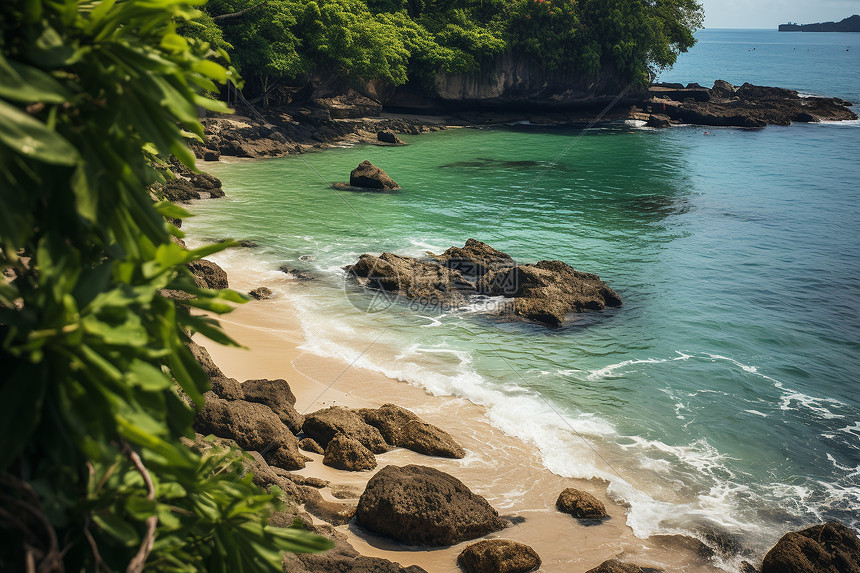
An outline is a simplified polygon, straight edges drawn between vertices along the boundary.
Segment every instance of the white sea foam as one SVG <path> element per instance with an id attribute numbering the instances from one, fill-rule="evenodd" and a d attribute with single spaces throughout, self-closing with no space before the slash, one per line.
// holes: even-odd
<path id="1" fill-rule="evenodd" d="M 694 356 L 677 351 L 678 356 L 671 358 L 659 359 L 651 358 L 627 360 L 616 364 L 609 365 L 600 369 L 590 371 L 587 377 L 588 381 L 596 381 L 613 375 L 615 371 L 625 369 L 629 366 L 643 364 L 661 364 L 676 361 L 688 360 Z"/>

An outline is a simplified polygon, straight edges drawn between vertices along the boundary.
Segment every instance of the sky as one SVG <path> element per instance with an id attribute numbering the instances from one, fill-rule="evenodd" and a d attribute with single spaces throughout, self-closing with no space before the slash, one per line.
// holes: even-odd
<path id="1" fill-rule="evenodd" d="M 705 8 L 705 28 L 776 28 L 780 23 L 794 22 L 803 24 L 830 21 L 838 21 L 855 14 L 860 14 L 860 0 L 699 0 Z"/>

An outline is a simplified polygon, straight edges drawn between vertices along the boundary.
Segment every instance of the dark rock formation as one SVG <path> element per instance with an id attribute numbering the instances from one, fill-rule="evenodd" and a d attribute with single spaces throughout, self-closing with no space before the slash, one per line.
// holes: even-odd
<path id="1" fill-rule="evenodd" d="M 413 413 L 401 407 L 391 404 L 386 404 L 377 409 L 363 409 L 358 412 L 368 424 L 377 428 L 387 443 L 392 445 L 406 448 L 425 455 L 453 458 L 461 458 L 465 457 L 465 451 L 448 433 L 433 425 L 426 423 Z"/>
<path id="2" fill-rule="evenodd" d="M 333 406 L 329 408 L 314 412 L 306 416 L 302 430 L 306 436 L 312 438 L 324 449 L 332 439 L 339 433 L 358 441 L 373 453 L 385 453 L 389 448 L 384 439 L 377 429 L 367 424 L 360 415 L 344 407 Z"/>
<path id="3" fill-rule="evenodd" d="M 598 519 L 606 516 L 606 512 L 604 504 L 599 500 L 589 493 L 571 488 L 567 488 L 561 492 L 556 502 L 556 506 L 559 511 L 566 513 L 578 518 Z"/>
<path id="4" fill-rule="evenodd" d="M 190 180 L 177 176 L 176 178 L 168 180 L 163 186 L 161 190 L 165 199 L 172 202 L 187 202 L 193 199 L 200 199 L 200 195 L 194 188 Z"/>
<path id="5" fill-rule="evenodd" d="M 210 385 L 212 392 L 220 398 L 227 400 L 241 400 L 245 398 L 242 385 L 237 379 L 222 376 L 212 376 L 210 379 Z"/>
<path id="6" fill-rule="evenodd" d="M 661 569 L 642 567 L 634 564 L 622 562 L 615 559 L 614 559 L 603 562 L 598 566 L 585 572 L 588 573 L 658 573 L 662 571 Z"/>
<path id="7" fill-rule="evenodd" d="M 537 553 L 527 545 L 510 540 L 496 539 L 478 541 L 468 546 L 460 553 L 457 559 L 457 564 L 467 573 L 526 573 L 540 567 L 541 561 Z"/>
<path id="8" fill-rule="evenodd" d="M 189 340 L 186 344 L 195 359 L 200 365 L 209 377 L 226 377 L 220 369 L 214 362 L 206 348 L 198 344 L 192 340 Z"/>
<path id="9" fill-rule="evenodd" d="M 781 88 L 757 86 L 747 83 L 737 87 L 718 79 L 711 90 L 702 88 L 684 89 L 653 85 L 649 90 L 650 99 L 647 103 L 655 113 L 662 113 L 676 122 L 700 125 L 758 128 L 768 125 L 788 125 L 793 122 L 835 121 L 857 119 L 856 115 L 849 109 L 850 103 L 837 98 L 811 97 L 802 97 L 795 91 Z"/>
<path id="10" fill-rule="evenodd" d="M 378 116 L 381 112 L 383 107 L 381 103 L 369 97 L 359 94 L 350 88 L 346 93 L 337 96 L 325 98 L 321 98 L 314 100 L 315 104 L 328 111 L 329 117 L 333 119 L 362 118 Z"/>
<path id="11" fill-rule="evenodd" d="M 562 326 L 568 313 L 622 306 L 622 302 L 619 296 L 595 274 L 581 272 L 560 261 L 541 261 L 533 265 L 523 265 L 489 274 L 483 278 L 478 288 L 492 295 L 499 295 L 513 298 L 512 312 L 516 316 L 553 326 Z"/>
<path id="12" fill-rule="evenodd" d="M 510 255 L 493 248 L 487 244 L 469 237 L 463 247 L 451 247 L 440 255 L 430 254 L 432 258 L 444 267 L 459 271 L 465 276 L 474 279 L 482 277 L 489 272 L 513 267 L 516 263 Z"/>
<path id="13" fill-rule="evenodd" d="M 506 523 L 485 499 L 473 493 L 458 479 L 432 468 L 413 465 L 402 467 L 389 465 L 378 472 L 369 482 L 359 501 L 356 519 L 359 525 L 373 532 L 390 537 L 409 545 L 432 546 L 444 546 L 479 537 L 504 528 Z"/>
<path id="14" fill-rule="evenodd" d="M 377 131 L 377 140 L 384 143 L 393 144 L 403 145 L 405 143 L 397 137 L 393 132 L 387 131 Z"/>
<path id="15" fill-rule="evenodd" d="M 300 440 L 299 445 L 301 449 L 307 451 L 319 454 L 321 455 L 324 454 L 324 449 L 314 440 L 310 438 L 304 438 Z"/>
<path id="16" fill-rule="evenodd" d="M 761 573 L 860 573 L 860 540 L 856 532 L 837 522 L 830 522 L 810 527 L 800 531 L 786 533 L 765 556 L 761 568 Z"/>
<path id="17" fill-rule="evenodd" d="M 212 150 L 206 149 L 202 155 L 202 160 L 211 162 L 214 161 L 219 161 L 221 156 L 220 152 L 216 150 Z"/>
<path id="18" fill-rule="evenodd" d="M 189 262 L 188 266 L 192 273 L 195 283 L 199 288 L 218 289 L 224 289 L 229 288 L 227 274 L 222 268 L 213 262 L 205 259 Z"/>
<path id="19" fill-rule="evenodd" d="M 272 298 L 273 294 L 270 288 L 264 287 L 259 287 L 252 290 L 247 294 L 253 298 L 257 300 L 266 300 Z"/>
<path id="20" fill-rule="evenodd" d="M 375 166 L 369 161 L 362 161 L 357 168 L 351 171 L 349 185 L 355 187 L 384 190 L 390 191 L 399 189 L 399 185 L 383 170 Z"/>
<path id="21" fill-rule="evenodd" d="M 364 287 L 392 292 L 409 299 L 418 300 L 426 304 L 457 303 L 465 301 L 467 296 L 477 292 L 475 286 L 460 273 L 442 266 L 437 263 L 385 252 L 378 256 L 367 254 L 361 255 L 356 264 L 344 269 Z"/>
<path id="22" fill-rule="evenodd" d="M 671 122 L 669 117 L 665 115 L 657 114 L 651 114 L 648 119 L 646 125 L 649 127 L 661 129 L 663 128 L 667 128 L 671 126 Z"/>
<path id="23" fill-rule="evenodd" d="M 235 440 L 238 445 L 245 450 L 261 452 L 268 463 L 287 469 L 299 469 L 304 467 L 306 458 L 298 451 L 298 440 L 267 406 L 240 400 L 230 401 L 221 399 L 211 393 L 207 393 L 206 406 L 195 416 L 194 427 L 197 432 Z"/>
<path id="24" fill-rule="evenodd" d="M 295 279 L 299 281 L 306 281 L 313 280 L 314 277 L 307 273 L 303 271 L 283 265 L 279 267 L 280 271 L 292 276 Z"/>
<path id="25" fill-rule="evenodd" d="M 206 193 L 211 198 L 220 198 L 225 196 L 222 186 L 222 182 L 217 178 L 205 172 L 196 173 L 190 172 L 189 177 L 192 185 L 199 198 L 201 198 L 201 193 Z"/>
<path id="26" fill-rule="evenodd" d="M 273 411 L 292 432 L 297 433 L 301 430 L 305 418 L 294 407 L 296 399 L 285 379 L 279 379 L 271 380 L 261 379 L 245 381 L 242 385 L 245 400 L 266 405 Z"/>
<path id="27" fill-rule="evenodd" d="M 323 464 L 338 469 L 350 471 L 360 471 L 374 469 L 377 465 L 374 454 L 357 440 L 347 437 L 342 434 L 338 434 L 331 439 L 326 447 Z"/>
<path id="28" fill-rule="evenodd" d="M 622 306 L 622 302 L 619 296 L 595 274 L 579 272 L 561 261 L 541 261 L 537 264 L 515 265 L 511 257 L 471 238 L 463 248 L 453 248 L 440 255 L 429 254 L 430 259 L 424 260 L 387 253 L 377 256 L 364 254 L 355 265 L 345 267 L 346 272 L 367 288 L 387 291 L 427 305 L 454 305 L 462 303 L 471 295 L 479 293 L 514 299 L 508 304 L 502 305 L 498 312 L 502 315 L 536 321 L 552 326 L 561 326 L 568 313 Z"/>

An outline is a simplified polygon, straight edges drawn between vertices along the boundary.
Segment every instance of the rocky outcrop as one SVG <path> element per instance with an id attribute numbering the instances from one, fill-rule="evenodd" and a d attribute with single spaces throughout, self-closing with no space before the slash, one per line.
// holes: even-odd
<path id="1" fill-rule="evenodd" d="M 302 430 L 306 437 L 310 437 L 325 449 L 331 440 L 338 434 L 342 434 L 359 442 L 370 451 L 377 454 L 387 452 L 389 448 L 379 430 L 367 424 L 361 416 L 353 411 L 343 407 L 335 406 L 314 412 L 306 416 Z"/>
<path id="2" fill-rule="evenodd" d="M 280 379 L 271 380 L 265 379 L 258 380 L 247 380 L 242 385 L 243 394 L 246 401 L 264 404 L 270 408 L 292 432 L 296 433 L 300 432 L 305 418 L 295 409 L 296 398 L 292 392 L 286 380 Z"/>
<path id="3" fill-rule="evenodd" d="M 658 573 L 662 571 L 661 569 L 643 567 L 633 564 L 624 562 L 614 559 L 603 562 L 598 566 L 585 572 L 588 573 Z"/>
<path id="4" fill-rule="evenodd" d="M 172 178 L 167 180 L 161 187 L 161 192 L 165 199 L 174 202 L 187 202 L 194 199 L 209 198 L 223 198 L 225 194 L 222 188 L 222 182 L 211 174 L 200 172 L 194 172 L 175 161 L 170 167 L 175 171 Z"/>
<path id="5" fill-rule="evenodd" d="M 224 374 L 214 362 L 206 348 L 197 343 L 192 340 L 187 340 L 186 345 L 195 359 L 209 377 L 224 377 Z"/>
<path id="6" fill-rule="evenodd" d="M 398 190 L 400 187 L 385 171 L 375 166 L 369 161 L 364 161 L 351 171 L 349 185 L 352 187 L 376 190 L 387 191 Z"/>
<path id="7" fill-rule="evenodd" d="M 601 310 L 607 307 L 618 307 L 622 305 L 621 299 L 598 275 L 577 271 L 562 261 L 541 261 L 533 265 L 527 264 L 491 273 L 484 277 L 479 285 L 480 290 L 488 294 L 513 298 L 512 312 L 515 316 L 553 326 L 561 326 L 570 312 L 580 313 L 586 311 Z"/>
<path id="8" fill-rule="evenodd" d="M 350 471 L 360 471 L 374 469 L 377 465 L 374 454 L 357 440 L 348 437 L 342 434 L 338 434 L 327 444 L 324 454 L 323 464 L 338 469 Z"/>
<path id="9" fill-rule="evenodd" d="M 836 521 L 810 527 L 800 531 L 786 533 L 765 556 L 761 568 L 761 573 L 860 573 L 860 540 L 856 532 Z"/>
<path id="10" fill-rule="evenodd" d="M 477 71 L 465 74 L 455 74 L 437 73 L 433 83 L 434 89 L 430 92 L 405 86 L 393 91 L 384 101 L 386 107 L 433 113 L 446 112 L 457 109 L 474 108 L 503 110 L 508 109 L 562 109 L 603 106 L 623 92 L 622 99 L 632 100 L 638 96 L 635 89 L 625 91 L 628 81 L 619 75 L 602 72 L 597 79 L 586 77 L 571 69 L 562 67 L 556 70 L 548 70 L 539 62 L 520 53 L 509 51 L 496 56 L 493 62 Z"/>
<path id="11" fill-rule="evenodd" d="M 214 262 L 204 259 L 190 262 L 188 266 L 194 278 L 195 283 L 198 288 L 217 289 L 224 289 L 229 288 L 227 274 L 223 269 Z"/>
<path id="12" fill-rule="evenodd" d="M 358 412 L 368 424 L 378 429 L 387 443 L 394 446 L 403 447 L 425 455 L 462 459 L 465 455 L 465 451 L 448 433 L 433 425 L 426 423 L 413 413 L 393 404 L 386 404 L 377 409 L 363 409 Z"/>
<path id="13" fill-rule="evenodd" d="M 589 493 L 571 488 L 567 488 L 561 492 L 556 502 L 556 506 L 559 511 L 566 513 L 578 518 L 595 519 L 599 519 L 606 516 L 606 512 L 604 504 L 599 500 Z"/>
<path id="14" fill-rule="evenodd" d="M 314 104 L 328 111 L 329 117 L 333 119 L 362 118 L 378 116 L 382 111 L 382 104 L 378 101 L 364 95 L 358 93 L 352 89 L 348 89 L 347 92 L 341 95 L 313 100 Z"/>
<path id="15" fill-rule="evenodd" d="M 457 559 L 457 564 L 467 573 L 525 573 L 535 570 L 541 566 L 541 560 L 537 553 L 529 546 L 515 541 L 499 539 L 492 539 L 479 541 L 468 546 L 460 553 Z"/>
<path id="16" fill-rule="evenodd" d="M 497 313 L 502 316 L 530 320 L 553 326 L 562 326 L 568 314 L 621 306 L 621 297 L 596 275 L 579 271 L 560 261 L 541 261 L 535 264 L 516 265 L 510 256 L 474 239 L 469 239 L 463 248 L 451 248 L 441 255 L 429 254 L 429 259 L 418 259 L 387 253 L 377 256 L 366 254 L 361 256 L 356 264 L 345 268 L 348 274 L 356 279 L 359 284 L 367 288 L 386 291 L 426 305 L 459 305 L 475 294 L 482 294 L 512 299 L 509 303 L 497 305 Z"/>
<path id="17" fill-rule="evenodd" d="M 756 86 L 748 83 L 738 87 L 718 79 L 711 90 L 699 87 L 680 87 L 664 84 L 652 86 L 649 90 L 650 99 L 646 104 L 655 113 L 663 114 L 675 122 L 700 125 L 758 128 L 768 125 L 788 125 L 794 122 L 840 121 L 857 119 L 856 115 L 849 109 L 850 103 L 838 98 L 810 97 L 801 97 L 797 91 L 773 87 Z"/>
<path id="18" fill-rule="evenodd" d="M 420 301 L 426 304 L 459 303 L 465 301 L 467 296 L 477 293 L 474 283 L 468 280 L 458 271 L 446 268 L 437 263 L 385 252 L 378 256 L 367 254 L 361 255 L 357 263 L 346 268 L 347 273 L 365 287 L 395 293 L 406 298 Z"/>
<path id="19" fill-rule="evenodd" d="M 196 432 L 232 439 L 244 450 L 260 452 L 268 463 L 286 469 L 300 469 L 304 467 L 306 459 L 298 450 L 298 440 L 272 411 L 266 406 L 241 400 L 230 401 L 219 398 L 212 393 L 207 393 L 205 407 L 195 416 L 194 427 Z"/>
<path id="20" fill-rule="evenodd" d="M 320 493 L 319 490 L 312 487 L 300 486 L 298 499 L 305 505 L 305 510 L 309 513 L 335 526 L 343 525 L 351 521 L 355 514 L 357 506 L 325 500 Z"/>
<path id="21" fill-rule="evenodd" d="M 227 400 L 240 400 L 244 399 L 244 394 L 242 384 L 236 379 L 223 376 L 214 376 L 210 378 L 210 387 L 212 392 L 220 398 Z"/>
<path id="22" fill-rule="evenodd" d="M 357 524 L 373 532 L 390 537 L 406 544 L 431 547 L 452 545 L 466 540 L 473 539 L 504 528 L 506 523 L 484 498 L 473 493 L 459 480 L 434 468 L 412 465 L 401 467 L 389 465 L 378 472 L 369 482 L 359 501 L 356 517 Z"/>
<path id="23" fill-rule="evenodd" d="M 259 287 L 248 292 L 249 296 L 257 300 L 265 300 L 273 298 L 273 292 L 267 287 Z"/>

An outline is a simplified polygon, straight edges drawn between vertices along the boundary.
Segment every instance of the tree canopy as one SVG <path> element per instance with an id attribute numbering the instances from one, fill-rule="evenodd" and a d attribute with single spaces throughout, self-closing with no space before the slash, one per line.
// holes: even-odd
<path id="1" fill-rule="evenodd" d="M 237 67 L 250 82 L 287 80 L 292 81 L 325 71 L 358 83 L 380 81 L 396 86 L 413 80 L 431 88 L 435 73 L 481 72 L 498 54 L 508 51 L 520 54 L 549 70 L 565 69 L 589 78 L 610 72 L 633 81 L 647 82 L 653 73 L 674 63 L 678 55 L 696 43 L 692 33 L 702 24 L 702 8 L 696 0 L 266 0 L 211 0 L 204 10 L 214 18 L 207 26 L 186 32 L 204 38 L 222 37 Z M 219 16 L 236 15 L 219 22 Z"/>

